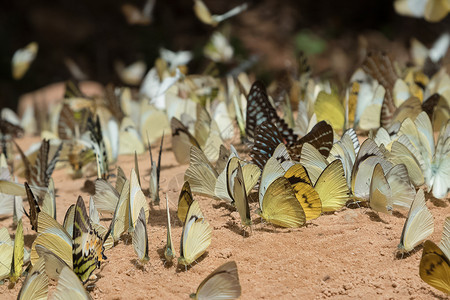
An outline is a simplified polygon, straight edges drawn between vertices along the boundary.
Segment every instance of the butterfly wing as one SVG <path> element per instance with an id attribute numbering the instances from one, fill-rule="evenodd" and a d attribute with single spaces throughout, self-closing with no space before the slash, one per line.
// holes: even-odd
<path id="1" fill-rule="evenodd" d="M 39 212 L 41 211 L 39 206 L 38 201 L 35 197 L 30 187 L 26 181 L 25 183 L 24 183 L 27 195 L 28 202 L 30 207 L 29 210 L 29 214 L 26 214 L 30 221 L 33 230 L 37 231 L 37 224 L 38 220 L 37 217 Z"/>
<path id="2" fill-rule="evenodd" d="M 301 227 L 306 221 L 305 213 L 300 203 L 295 196 L 294 192 L 288 180 L 284 177 L 279 177 L 270 184 L 264 196 L 262 203 L 261 216 L 269 222 L 282 227 Z"/>
<path id="3" fill-rule="evenodd" d="M 13 254 L 12 259 L 10 273 L 10 281 L 15 284 L 20 277 L 21 277 L 22 273 L 22 268 L 24 260 L 24 241 L 23 226 L 22 221 L 23 220 L 19 219 L 16 231 L 14 242 Z"/>
<path id="4" fill-rule="evenodd" d="M 322 204 L 318 194 L 311 185 L 311 182 L 305 169 L 301 164 L 296 164 L 289 169 L 285 174 L 284 177 L 288 179 L 295 193 L 296 198 L 300 203 L 305 213 L 306 220 L 310 220 L 319 217 L 322 211 Z"/>
<path id="5" fill-rule="evenodd" d="M 132 237 L 132 241 L 134 248 L 135 252 L 138 256 L 141 262 L 145 263 L 149 260 L 148 251 L 148 239 L 146 223 L 145 212 L 143 207 L 141 207 L 139 214 Z"/>
<path id="6" fill-rule="evenodd" d="M 246 118 L 246 134 L 249 141 L 253 142 L 256 137 L 256 128 L 266 121 L 276 127 L 279 134 L 285 138 L 287 144 L 293 144 L 298 138 L 283 120 L 279 116 L 269 101 L 265 87 L 263 83 L 257 80 L 252 86 L 248 95 Z M 276 143 L 275 148 L 280 143 Z"/>
<path id="7" fill-rule="evenodd" d="M 341 208 L 349 200 L 350 192 L 348 187 L 342 163 L 340 160 L 336 160 L 331 163 L 325 169 L 319 177 L 314 187 L 318 194 L 322 202 L 322 211 L 335 211 Z"/>
<path id="8" fill-rule="evenodd" d="M 299 161 L 301 156 L 301 151 L 303 144 L 308 143 L 315 147 L 325 158 L 327 158 L 333 145 L 334 134 L 333 133 L 333 128 L 329 124 L 324 121 L 320 121 L 310 130 L 308 134 L 304 136 L 300 139 L 288 146 L 288 150 L 293 160 Z"/>
<path id="9" fill-rule="evenodd" d="M 82 282 L 86 282 L 94 270 L 99 267 L 101 262 L 106 258 L 103 253 L 104 249 L 103 240 L 96 231 L 91 226 L 83 200 L 80 195 L 77 201 L 75 208 L 73 232 L 73 245 L 72 249 L 73 259 L 73 270 Z"/>
<path id="10" fill-rule="evenodd" d="M 240 297 L 241 293 L 241 288 L 239 280 L 238 272 L 236 263 L 233 260 L 224 264 L 215 270 L 204 279 L 200 284 L 195 295 L 197 299 L 209 299 L 213 300 L 226 299 L 236 299 Z"/>
<path id="11" fill-rule="evenodd" d="M 247 226 L 251 225 L 252 221 L 251 222 L 250 212 L 247 195 L 242 169 L 238 161 L 237 168 L 237 172 L 234 178 L 233 193 L 233 199 L 241 219 L 242 226 Z"/>
<path id="12" fill-rule="evenodd" d="M 193 203 L 193 199 L 191 191 L 189 182 L 185 180 L 185 182 L 180 193 L 178 203 L 177 215 L 180 221 L 184 224 L 185 222 L 189 207 Z"/>
<path id="13" fill-rule="evenodd" d="M 61 271 L 55 291 L 53 295 L 54 299 L 60 300 L 67 299 L 83 299 L 87 300 L 92 299 L 91 297 L 84 287 L 82 283 L 77 276 L 77 274 L 72 271 L 69 267 L 64 267 Z"/>
<path id="14" fill-rule="evenodd" d="M 43 300 L 47 299 L 48 295 L 48 286 L 49 282 L 47 274 L 45 272 L 45 268 L 44 259 L 40 259 L 36 264 L 34 264 L 23 284 L 19 292 L 17 299 L 32 299 Z"/>
<path id="15" fill-rule="evenodd" d="M 426 240 L 424 244 L 422 255 L 419 267 L 419 273 L 422 280 L 437 289 L 447 294 L 450 294 L 450 264 L 449 259 L 444 253 L 436 244 L 429 240 Z"/>
<path id="16" fill-rule="evenodd" d="M 433 217 L 431 213 L 426 206 L 424 193 L 422 189 L 419 189 L 415 197 L 410 209 L 407 220 L 406 219 L 398 248 L 401 252 L 408 252 L 413 250 L 413 249 L 430 235 L 434 232 L 434 224 Z"/>
<path id="17" fill-rule="evenodd" d="M 204 253 L 209 246 L 211 242 L 212 228 L 204 218 L 199 206 L 198 201 L 194 200 L 190 206 L 186 217 L 186 221 L 183 228 L 181 239 L 179 263 L 186 266 L 191 264 Z"/>
<path id="18" fill-rule="evenodd" d="M 166 196 L 166 201 L 167 221 L 167 240 L 166 245 L 164 251 L 164 255 L 166 259 L 168 262 L 172 262 L 173 258 L 175 257 L 175 253 L 173 248 L 173 244 L 171 236 L 171 226 L 170 215 L 169 204 L 167 194 Z"/>

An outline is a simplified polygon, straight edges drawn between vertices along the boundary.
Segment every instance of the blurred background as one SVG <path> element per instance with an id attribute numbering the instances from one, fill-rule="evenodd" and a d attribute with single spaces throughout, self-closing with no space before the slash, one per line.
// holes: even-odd
<path id="1" fill-rule="evenodd" d="M 153 66 L 162 46 L 173 51 L 186 50 L 192 51 L 193 58 L 188 65 L 189 73 L 202 73 L 209 68 L 211 62 L 203 54 L 203 49 L 214 31 L 218 30 L 227 35 L 234 50 L 233 59 L 226 64 L 217 64 L 216 75 L 228 74 L 237 68 L 253 73 L 258 78 L 269 81 L 295 65 L 300 52 L 305 53 L 314 74 L 332 78 L 339 82 L 346 82 L 364 57 L 367 50 L 375 49 L 387 51 L 405 64 L 410 60 L 408 51 L 411 36 L 428 46 L 444 31 L 450 28 L 449 17 L 437 23 L 430 23 L 422 19 L 401 16 L 396 13 L 391 0 L 363 1 L 356 0 L 334 1 L 317 0 L 313 1 L 277 0 L 249 1 L 247 10 L 215 27 L 202 23 L 193 12 L 193 0 L 156 0 L 149 18 L 142 24 L 135 24 L 130 15 L 134 7 L 138 12 L 148 4 L 147 0 L 108 1 L 104 0 L 89 1 L 85 0 L 75 1 L 64 0 L 48 1 L 18 0 L 1 2 L 0 7 L 0 102 L 1 107 L 16 108 L 19 96 L 49 84 L 74 78 L 74 72 L 69 70 L 75 66 L 81 71 L 83 79 L 96 81 L 102 84 L 123 85 L 118 75 L 116 66 L 119 61 L 127 65 L 139 60 L 144 61 L 149 69 Z M 16 50 L 24 47 L 34 40 L 39 46 L 37 57 L 21 80 L 13 80 L 11 73 L 11 59 Z M 236 0 L 222 1 L 204 0 L 212 13 L 221 14 L 245 2 Z"/>

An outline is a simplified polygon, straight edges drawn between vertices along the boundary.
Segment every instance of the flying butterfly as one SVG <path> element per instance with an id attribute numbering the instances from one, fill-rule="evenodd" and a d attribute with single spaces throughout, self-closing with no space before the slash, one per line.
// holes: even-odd
<path id="1" fill-rule="evenodd" d="M 419 273 L 421 278 L 427 283 L 437 289 L 447 294 L 450 294 L 450 217 L 447 217 L 445 221 L 444 228 L 440 244 L 438 245 L 427 239 L 424 244 L 422 255 L 419 267 Z"/>
<path id="2" fill-rule="evenodd" d="M 212 15 L 208 8 L 202 0 L 194 0 L 194 6 L 193 8 L 196 15 L 199 20 L 204 23 L 213 26 L 217 26 L 221 22 L 238 14 L 246 10 L 248 6 L 247 3 L 242 4 L 221 15 Z"/>
<path id="3" fill-rule="evenodd" d="M 197 289 L 196 293 L 191 294 L 189 298 L 198 299 L 207 299 L 211 300 L 228 299 L 236 299 L 240 297 L 241 293 L 241 289 L 236 262 L 234 261 L 229 261 L 216 269 L 207 276 L 200 284 Z"/>

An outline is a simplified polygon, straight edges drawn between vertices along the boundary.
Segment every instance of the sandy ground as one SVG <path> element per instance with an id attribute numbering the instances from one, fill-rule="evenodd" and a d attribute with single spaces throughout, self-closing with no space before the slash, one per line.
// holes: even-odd
<path id="1" fill-rule="evenodd" d="M 369 299 L 445 299 L 446 295 L 425 284 L 419 277 L 419 263 L 422 251 L 420 246 L 410 255 L 401 259 L 396 258 L 395 254 L 407 212 L 403 211 L 390 216 L 382 214 L 378 215 L 366 208 L 348 209 L 322 216 L 299 229 L 284 229 L 261 223 L 258 216 L 253 213 L 254 226 L 249 236 L 243 237 L 238 215 L 233 208 L 213 199 L 195 196 L 200 202 L 201 208 L 213 228 L 212 242 L 206 254 L 187 271 L 179 270 L 174 266 L 165 265 L 162 259 L 166 236 L 165 202 L 161 200 L 161 205 L 151 207 L 148 229 L 150 261 L 143 268 L 138 268 L 135 262 L 136 257 L 132 245 L 121 242 L 105 253 L 108 258 L 96 272 L 97 280 L 88 286 L 94 299 L 187 299 L 208 274 L 226 261 L 233 260 L 237 262 L 242 292 L 242 299 L 319 298 L 355 299 L 365 297 Z M 169 195 L 172 220 L 172 233 L 176 251 L 178 254 L 182 226 L 176 217 L 178 194 L 183 183 L 182 178 L 187 165 L 179 166 L 174 159 L 169 135 L 167 136 L 162 159 L 161 182 L 161 198 L 166 191 Z M 66 209 L 76 201 L 78 195 L 82 195 L 87 205 L 89 194 L 81 190 L 86 178 L 72 180 L 65 170 L 56 170 L 53 175 L 57 192 L 57 220 L 62 223 Z M 436 242 L 440 240 L 445 217 L 450 215 L 449 200 L 427 200 L 427 205 L 434 217 L 435 230 L 430 239 Z M 143 188 L 148 189 L 149 157 L 147 152 L 139 156 Z M 16 298 L 23 279 L 12 289 L 8 289 L 8 283 L 0 286 L 0 299 Z M 118 163 L 128 176 L 134 164 L 134 156 L 120 156 Z M 35 237 L 28 220 L 24 217 L 25 245 L 30 248 Z M 7 226 L 12 235 L 13 231 L 11 216 L 0 220 L 0 226 Z M 38 138 L 19 139 L 19 144 L 25 149 Z M 252 210 L 256 210 L 257 204 L 252 202 Z"/>

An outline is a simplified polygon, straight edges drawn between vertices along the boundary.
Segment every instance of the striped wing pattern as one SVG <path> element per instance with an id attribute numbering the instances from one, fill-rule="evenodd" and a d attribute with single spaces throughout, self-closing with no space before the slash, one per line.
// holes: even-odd
<path id="1" fill-rule="evenodd" d="M 73 231 L 73 245 L 72 249 L 73 263 L 73 270 L 84 284 L 87 281 L 94 270 L 100 267 L 100 263 L 107 257 L 103 254 L 104 250 L 103 241 L 105 240 L 92 228 L 89 219 L 83 199 L 80 196 L 77 201 L 75 208 Z"/>

